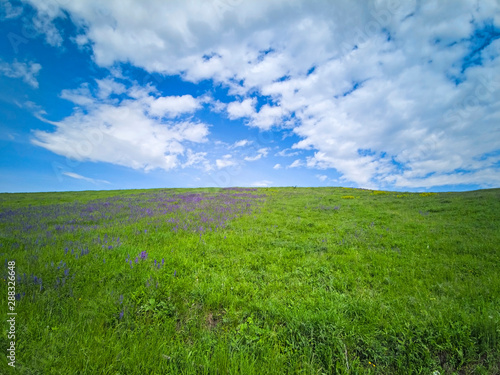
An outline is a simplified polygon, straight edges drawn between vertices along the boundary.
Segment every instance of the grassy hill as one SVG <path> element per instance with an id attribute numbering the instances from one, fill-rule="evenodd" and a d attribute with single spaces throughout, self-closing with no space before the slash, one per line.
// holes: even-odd
<path id="1" fill-rule="evenodd" d="M 9 348 L 7 312 L 17 312 L 15 329 L 16 367 L 14 372 L 5 355 L 0 356 L 0 374 L 336 374 L 496 374 L 500 372 L 500 189 L 455 193 L 401 193 L 340 188 L 216 188 L 208 189 L 167 189 L 64 193 L 0 194 L 1 327 L 0 350 L 6 354 Z M 15 307 L 8 300 L 9 272 L 15 275 Z"/>

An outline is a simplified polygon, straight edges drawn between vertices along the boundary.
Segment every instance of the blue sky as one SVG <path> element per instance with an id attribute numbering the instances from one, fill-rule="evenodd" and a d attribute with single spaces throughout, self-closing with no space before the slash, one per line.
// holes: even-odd
<path id="1" fill-rule="evenodd" d="M 0 192 L 20 192 L 218 186 L 344 186 L 403 191 L 457 191 L 500 186 L 500 7 L 497 1 L 336 1 L 273 1 L 213 0 L 209 1 L 111 0 L 0 0 Z"/>

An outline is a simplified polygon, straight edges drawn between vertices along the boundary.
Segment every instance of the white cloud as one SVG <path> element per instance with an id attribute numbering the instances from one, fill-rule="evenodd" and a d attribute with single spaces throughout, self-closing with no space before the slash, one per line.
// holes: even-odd
<path id="1" fill-rule="evenodd" d="M 267 156 L 269 151 L 269 148 L 262 148 L 258 150 L 257 151 L 257 155 L 253 156 L 252 157 L 248 156 L 243 159 L 246 161 L 255 161 Z"/>
<path id="2" fill-rule="evenodd" d="M 299 155 L 300 153 L 300 151 L 293 151 L 292 153 L 291 149 L 287 148 L 288 149 L 284 149 L 276 153 L 275 156 L 289 157 Z"/>
<path id="3" fill-rule="evenodd" d="M 267 187 L 269 186 L 274 182 L 266 180 L 260 180 L 262 181 L 257 181 L 252 183 L 251 186 L 254 187 Z"/>
<path id="4" fill-rule="evenodd" d="M 152 101 L 150 105 L 150 114 L 154 116 L 162 117 L 166 117 L 173 118 L 185 113 L 192 113 L 201 107 L 200 103 L 194 98 L 190 95 L 182 95 L 184 96 L 179 96 L 161 97 Z"/>
<path id="5" fill-rule="evenodd" d="M 0 3 L 0 19 L 5 18 L 5 19 L 16 18 L 22 14 L 23 10 L 22 6 L 14 6 L 7 0 L 1 0 Z"/>
<path id="6" fill-rule="evenodd" d="M 227 104 L 222 102 L 218 100 L 213 100 L 209 102 L 211 111 L 215 113 L 220 113 L 226 110 L 227 106 Z"/>
<path id="7" fill-rule="evenodd" d="M 267 156 L 269 152 L 269 148 L 260 148 L 258 151 L 258 153 L 263 155 L 263 157 L 266 157 Z"/>
<path id="8" fill-rule="evenodd" d="M 109 184 L 111 183 L 105 180 L 100 180 L 94 179 L 87 177 L 71 172 L 62 172 L 63 175 L 76 179 L 82 180 L 96 184 L 99 183 L 104 183 Z"/>
<path id="9" fill-rule="evenodd" d="M 114 80 L 110 78 L 104 78 L 106 79 L 96 80 L 98 87 L 98 95 L 100 99 L 105 99 L 109 97 L 113 94 L 121 95 L 127 91 L 125 85 Z"/>
<path id="10" fill-rule="evenodd" d="M 236 119 L 244 117 L 249 117 L 255 114 L 255 110 L 256 98 L 246 99 L 241 102 L 232 102 L 228 104 L 226 110 L 230 119 Z"/>
<path id="11" fill-rule="evenodd" d="M 286 168 L 295 168 L 303 166 L 305 164 L 299 159 L 296 160 L 291 164 Z"/>
<path id="12" fill-rule="evenodd" d="M 273 169 L 277 169 L 275 170 L 280 169 L 282 168 L 281 164 L 277 163 L 279 164 L 275 164 L 273 168 Z"/>
<path id="13" fill-rule="evenodd" d="M 37 11 L 35 16 L 29 18 L 30 22 L 26 19 L 24 20 L 25 24 L 25 30 L 29 30 L 32 34 L 33 30 L 45 36 L 45 40 L 50 46 L 60 47 L 63 41 L 63 37 L 60 31 L 55 27 L 54 19 L 60 17 L 66 17 L 60 6 L 65 2 L 56 2 L 40 0 L 30 0 L 25 2 L 31 3 Z"/>
<path id="14" fill-rule="evenodd" d="M 16 60 L 11 64 L 4 62 L 0 60 L 0 74 L 6 76 L 10 78 L 22 78 L 23 81 L 28 84 L 34 88 L 38 88 L 39 84 L 35 76 L 37 75 L 42 68 L 40 64 L 32 62 L 25 63 L 21 63 Z"/>
<path id="15" fill-rule="evenodd" d="M 74 42 L 81 48 L 89 43 L 89 40 L 87 36 L 83 34 L 80 34 L 75 37 Z"/>
<path id="16" fill-rule="evenodd" d="M 484 184 L 485 188 L 494 188 L 500 186 L 500 177 L 497 170 L 493 168 L 486 168 L 476 172 L 468 173 L 461 172 L 454 174 L 443 174 L 433 175 L 426 178 L 418 179 L 407 179 L 403 176 L 396 176 L 394 185 L 397 187 L 401 187 L 420 188 L 430 186 L 456 185 L 461 184 L 471 184 L 475 185 Z M 489 181 L 486 183 L 483 181 Z"/>
<path id="17" fill-rule="evenodd" d="M 20 108 L 23 108 L 28 110 L 33 113 L 35 117 L 42 116 L 47 114 L 45 110 L 39 105 L 31 101 L 26 101 L 22 103 L 20 103 L 16 101 L 13 102 Z"/>
<path id="18" fill-rule="evenodd" d="M 326 181 L 327 178 L 329 178 L 325 175 L 316 175 L 317 178 L 322 182 Z"/>
<path id="19" fill-rule="evenodd" d="M 224 155 L 221 159 L 216 159 L 216 167 L 219 169 L 238 165 L 236 161 L 232 159 L 232 155 L 226 154 L 228 155 Z"/>
<path id="20" fill-rule="evenodd" d="M 187 151 L 186 159 L 187 158 L 186 162 L 182 164 L 182 168 L 191 167 L 195 167 L 203 169 L 205 171 L 209 171 L 213 169 L 209 162 L 206 158 L 207 153 L 205 152 L 198 152 L 196 153 L 189 149 Z"/>
<path id="21" fill-rule="evenodd" d="M 161 99 L 151 95 L 154 90 L 134 85 L 125 91 L 126 97 L 121 99 L 106 97 L 114 93 L 123 93 L 124 87 L 107 81 L 99 81 L 94 94 L 87 84 L 75 90 L 64 90 L 61 96 L 81 106 L 76 108 L 73 114 L 57 122 L 41 119 L 55 126 L 55 132 L 34 131 L 33 144 L 43 147 L 55 153 L 72 159 L 111 163 L 138 169 L 150 170 L 157 168 L 168 170 L 181 166 L 177 157 L 185 153 L 184 144 L 191 142 L 197 143 L 204 142 L 208 133 L 208 126 L 204 123 L 187 120 L 179 121 L 165 121 L 151 115 L 151 106 Z M 198 161 L 203 162 L 201 154 L 188 154 L 188 166 Z M 183 106 L 182 111 L 191 109 Z"/>
<path id="22" fill-rule="evenodd" d="M 68 89 L 62 90 L 60 96 L 61 98 L 72 102 L 80 106 L 89 106 L 95 103 L 95 99 L 90 92 L 89 85 L 85 83 L 80 86 L 79 88 L 75 89 Z"/>
<path id="23" fill-rule="evenodd" d="M 246 161 L 254 161 L 258 160 L 262 158 L 262 155 L 260 154 L 255 155 L 257 156 L 249 157 L 250 156 L 244 157 L 245 162 Z"/>
<path id="24" fill-rule="evenodd" d="M 243 147 L 247 145 L 249 145 L 253 142 L 246 139 L 244 139 L 239 141 L 238 141 L 233 144 L 232 147 Z"/>
<path id="25" fill-rule="evenodd" d="M 285 116 L 285 112 L 281 106 L 270 106 L 266 104 L 260 108 L 259 112 L 258 112 L 252 116 L 252 119 L 249 124 L 263 130 L 268 130 L 275 126 L 279 126 L 283 117 Z"/>
<path id="26" fill-rule="evenodd" d="M 291 128 L 299 140 L 292 148 L 314 150 L 314 155 L 307 159 L 307 168 L 332 168 L 342 174 L 344 181 L 373 186 L 396 183 L 403 187 L 418 184 L 426 186 L 447 181 L 474 181 L 485 186 L 496 179 L 498 167 L 492 168 L 493 156 L 500 148 L 500 139 L 497 135 L 500 114 L 500 40 L 493 41 L 484 48 L 477 48 L 485 40 L 478 40 L 479 29 L 500 27 L 500 4 L 494 0 L 481 1 L 459 0 L 436 4 L 408 1 L 357 1 L 326 3 L 305 1 L 239 2 L 234 8 L 223 1 L 162 2 L 156 1 L 130 1 L 125 8 L 120 1 L 74 0 L 60 6 L 80 25 L 91 46 L 97 65 L 111 67 L 117 62 L 127 62 L 151 72 L 179 75 L 193 82 L 210 79 L 229 88 L 229 93 L 245 100 L 228 104 L 226 108 L 229 119 L 247 118 L 247 125 L 266 130 L 273 128 Z M 61 36 L 49 21 L 64 14 L 59 7 L 42 0 L 28 0 L 38 10 L 34 25 L 46 34 L 47 42 L 57 46 Z M 262 95 L 272 99 L 259 108 L 255 98 Z M 192 101 L 185 109 L 188 114 L 197 109 Z M 464 61 L 481 61 L 481 65 L 464 65 Z M 167 117 L 175 117 L 176 113 L 166 112 Z"/>

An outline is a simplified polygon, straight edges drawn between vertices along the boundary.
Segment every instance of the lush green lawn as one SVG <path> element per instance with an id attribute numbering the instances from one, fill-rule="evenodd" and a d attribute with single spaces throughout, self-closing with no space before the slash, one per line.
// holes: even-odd
<path id="1" fill-rule="evenodd" d="M 267 188 L 258 189 L 172 189 L 133 191 L 26 194 L 0 194 L 1 317 L 2 323 L 0 373 L 41 374 L 321 374 L 339 373 L 382 374 L 495 374 L 500 373 L 500 189 L 461 193 L 408 194 L 337 188 Z M 5 354 L 9 348 L 7 310 L 8 261 L 15 261 L 16 283 L 16 371 L 11 371 Z"/>

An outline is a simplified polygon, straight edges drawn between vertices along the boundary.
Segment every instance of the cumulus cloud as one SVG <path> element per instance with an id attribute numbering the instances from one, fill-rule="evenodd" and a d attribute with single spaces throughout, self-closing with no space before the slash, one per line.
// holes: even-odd
<path id="1" fill-rule="evenodd" d="M 184 96 L 179 96 L 161 97 L 157 99 L 152 99 L 150 107 L 150 112 L 153 116 L 164 117 L 168 117 L 172 118 L 187 113 L 192 113 L 201 107 L 200 103 L 194 98 L 190 95 L 182 95 Z"/>
<path id="2" fill-rule="evenodd" d="M 219 169 L 235 166 L 237 165 L 237 162 L 236 161 L 232 159 L 232 155 L 228 154 L 226 155 L 225 155 L 220 159 L 216 159 L 216 167 Z"/>
<path id="3" fill-rule="evenodd" d="M 25 63 L 21 63 L 15 60 L 11 63 L 4 62 L 0 60 L 0 74 L 6 76 L 10 78 L 22 78 L 23 81 L 34 88 L 38 88 L 39 84 L 35 76 L 37 75 L 42 68 L 40 64 L 32 62 Z"/>
<path id="4" fill-rule="evenodd" d="M 178 157 L 185 154 L 185 144 L 205 142 L 209 126 L 201 122 L 180 118 L 175 121 L 159 118 L 158 113 L 178 116 L 185 111 L 191 114 L 194 105 L 181 106 L 169 112 L 168 97 L 157 97 L 152 87 L 142 87 L 135 84 L 126 90 L 124 85 L 108 81 L 97 81 L 97 87 L 93 91 L 87 83 L 76 89 L 63 91 L 61 97 L 78 105 L 73 114 L 57 122 L 50 121 L 42 117 L 40 119 L 54 126 L 55 130 L 51 132 L 38 130 L 33 133 L 32 143 L 45 148 L 55 153 L 72 159 L 111 163 L 138 169 L 150 170 L 157 168 L 168 170 L 181 166 Z M 187 166 L 191 166 L 198 162 L 204 163 L 203 155 L 188 152 Z M 125 94 L 121 99 L 114 98 L 112 94 Z M 173 97 L 171 101 L 176 102 L 179 97 Z"/>
<path id="5" fill-rule="evenodd" d="M 255 110 L 256 98 L 246 99 L 241 102 L 232 102 L 228 104 L 226 110 L 230 119 L 236 119 L 244 117 L 249 117 L 255 114 Z"/>
<path id="6" fill-rule="evenodd" d="M 322 182 L 326 181 L 327 178 L 329 178 L 325 175 L 316 175 L 317 178 Z"/>
<path id="7" fill-rule="evenodd" d="M 283 118 L 286 114 L 284 110 L 281 106 L 272 106 L 265 104 L 267 105 L 262 106 L 259 111 L 251 116 L 251 120 L 249 123 L 249 125 L 257 127 L 262 130 L 268 130 L 275 126 L 280 126 Z"/>
<path id="8" fill-rule="evenodd" d="M 274 169 L 281 169 L 282 168 L 281 164 L 277 163 L 279 164 L 275 164 L 273 168 Z"/>
<path id="9" fill-rule="evenodd" d="M 271 127 L 280 125 L 283 118 L 286 115 L 283 109 L 279 106 L 271 106 L 267 104 L 263 105 L 258 111 L 255 109 L 256 101 L 255 97 L 250 99 L 246 99 L 241 102 L 232 102 L 228 104 L 226 109 L 228 114 L 229 119 L 249 118 L 248 124 L 263 130 L 269 130 Z"/>
<path id="10" fill-rule="evenodd" d="M 54 18 L 68 14 L 78 23 L 91 44 L 95 63 L 109 67 L 118 62 L 127 62 L 151 72 L 177 74 L 192 82 L 210 79 L 229 88 L 229 93 L 245 99 L 227 104 L 226 111 L 230 119 L 248 118 L 246 124 L 263 130 L 287 128 L 299 138 L 292 149 L 314 151 L 305 164 L 308 168 L 337 170 L 344 180 L 366 186 L 431 186 L 452 181 L 458 184 L 473 181 L 483 185 L 497 180 L 498 170 L 495 158 L 500 149 L 498 126 L 500 119 L 500 41 L 498 37 L 500 4 L 494 0 L 485 0 L 478 4 L 471 0 L 445 1 L 438 4 L 391 0 L 335 2 L 305 1 L 240 2 L 236 7 L 220 1 L 163 2 L 145 1 L 129 2 L 125 9 L 120 1 L 76 0 L 50 8 L 41 0 L 28 0 L 37 10 L 37 28 L 46 33 L 49 43 L 56 45 L 59 40 L 51 25 Z M 185 97 L 182 105 L 195 111 L 194 103 Z M 257 105 L 259 96 L 269 99 L 265 105 Z M 170 103 L 157 102 L 158 107 L 171 109 Z M 175 112 L 165 111 L 166 118 L 176 117 Z"/>

